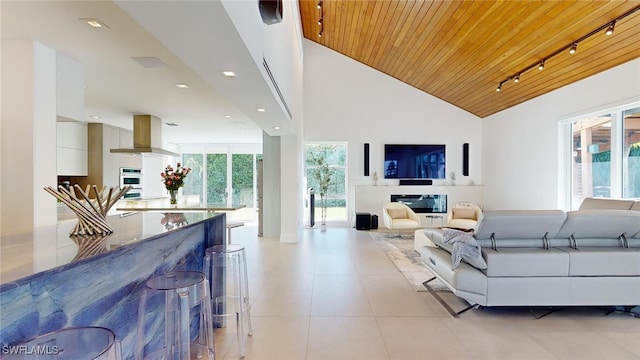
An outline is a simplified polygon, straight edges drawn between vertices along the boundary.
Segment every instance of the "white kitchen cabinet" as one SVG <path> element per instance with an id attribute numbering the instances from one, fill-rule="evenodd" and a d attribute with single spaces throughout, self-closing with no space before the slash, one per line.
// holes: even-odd
<path id="1" fill-rule="evenodd" d="M 87 176 L 88 172 L 88 141 L 87 124 L 76 122 L 56 122 L 57 137 L 57 175 L 64 176 Z"/>

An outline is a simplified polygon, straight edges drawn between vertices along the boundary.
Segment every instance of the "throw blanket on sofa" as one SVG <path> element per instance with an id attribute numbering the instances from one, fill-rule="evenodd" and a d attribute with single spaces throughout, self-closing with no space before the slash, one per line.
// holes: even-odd
<path id="1" fill-rule="evenodd" d="M 445 229 L 443 232 L 443 243 L 452 245 L 451 255 L 452 259 L 452 269 L 456 269 L 463 258 L 468 259 L 482 259 L 481 248 L 471 233 L 452 229 Z M 472 265 L 476 265 L 472 263 Z"/>

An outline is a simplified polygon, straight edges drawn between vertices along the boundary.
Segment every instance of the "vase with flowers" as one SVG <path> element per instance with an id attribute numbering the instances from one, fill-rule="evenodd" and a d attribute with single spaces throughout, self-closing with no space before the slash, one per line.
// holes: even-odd
<path id="1" fill-rule="evenodd" d="M 182 167 L 181 163 L 177 163 L 177 167 L 174 169 L 172 165 L 167 165 L 164 170 L 161 174 L 162 181 L 166 188 L 169 192 L 170 196 L 170 205 L 177 205 L 177 193 L 179 189 L 184 185 L 184 180 L 188 174 L 192 170 L 187 167 Z"/>

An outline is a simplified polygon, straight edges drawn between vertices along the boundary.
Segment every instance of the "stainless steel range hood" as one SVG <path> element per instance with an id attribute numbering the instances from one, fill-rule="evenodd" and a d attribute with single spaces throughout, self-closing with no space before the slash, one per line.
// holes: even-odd
<path id="1" fill-rule="evenodd" d="M 152 115 L 134 115 L 133 120 L 133 148 L 122 148 L 110 149 L 110 153 L 141 154 L 166 155 L 178 157 L 180 155 L 178 154 L 161 148 L 162 144 L 162 123 L 160 119 Z"/>

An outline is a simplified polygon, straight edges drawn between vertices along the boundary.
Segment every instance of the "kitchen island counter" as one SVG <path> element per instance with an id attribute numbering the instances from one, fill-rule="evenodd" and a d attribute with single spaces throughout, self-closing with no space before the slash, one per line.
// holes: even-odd
<path id="1" fill-rule="evenodd" d="M 208 211 L 212 212 L 221 211 L 234 211 L 247 207 L 243 205 L 210 204 L 204 205 L 197 200 L 197 198 L 191 202 L 188 197 L 186 197 L 180 199 L 176 205 L 171 205 L 168 198 L 140 199 L 139 200 L 129 199 L 119 201 L 116 210 L 119 211 L 200 211 Z"/>
<path id="2" fill-rule="evenodd" d="M 61 221 L 56 226 L 37 228 L 30 234 L 5 236 L 0 239 L 1 272 L 0 281 L 0 346 L 12 345 L 45 333 L 71 326 L 101 326 L 111 329 L 121 341 L 125 358 L 130 358 L 135 344 L 136 315 L 141 290 L 149 277 L 172 271 L 201 271 L 206 247 L 226 243 L 226 213 L 200 212 L 150 212 L 111 216 L 107 219 L 114 229 L 114 233 L 104 237 L 69 237 L 76 220 Z"/>

